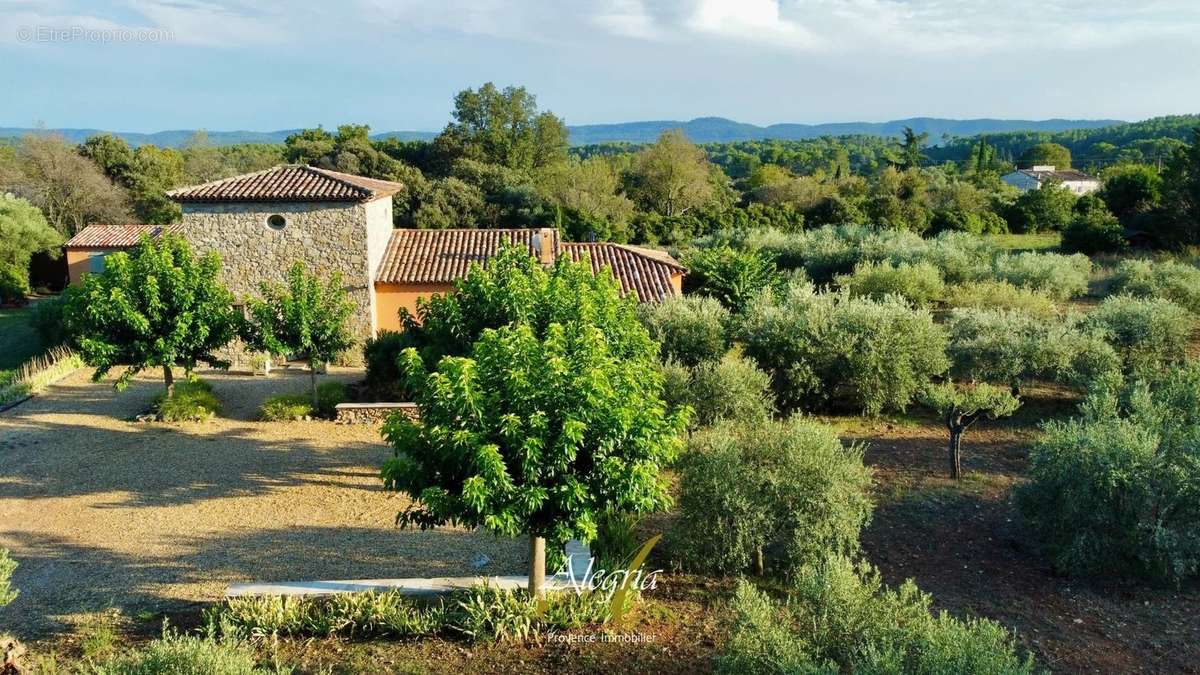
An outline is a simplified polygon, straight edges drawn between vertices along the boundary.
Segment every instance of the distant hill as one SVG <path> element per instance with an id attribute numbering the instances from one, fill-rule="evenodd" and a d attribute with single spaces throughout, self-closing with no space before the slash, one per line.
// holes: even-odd
<path id="1" fill-rule="evenodd" d="M 681 128 L 690 139 L 697 143 L 771 139 L 798 140 L 828 136 L 857 135 L 898 136 L 907 125 L 919 133 L 929 133 L 931 143 L 939 143 L 944 136 L 959 137 L 1015 131 L 1050 132 L 1106 127 L 1124 123 L 1119 120 L 1069 120 L 1065 119 L 1031 120 L 913 118 L 876 123 L 866 122 L 850 122 L 819 124 L 781 123 L 763 127 L 718 117 L 704 117 L 685 121 L 667 120 L 569 126 L 571 145 L 584 145 L 608 142 L 653 142 L 664 130 Z M 251 131 L 207 131 L 210 142 L 217 145 L 248 143 L 279 144 L 296 129 L 263 132 Z M 134 146 L 150 144 L 162 147 L 180 147 L 194 134 L 195 130 L 171 130 L 151 133 L 111 132 Z M 35 130 L 59 133 L 74 142 L 81 142 L 89 136 L 104 132 L 97 129 L 58 129 L 42 130 L 0 127 L 0 137 L 18 137 Z M 416 131 L 391 131 L 371 135 L 373 139 L 427 140 L 436 136 L 436 132 Z"/>

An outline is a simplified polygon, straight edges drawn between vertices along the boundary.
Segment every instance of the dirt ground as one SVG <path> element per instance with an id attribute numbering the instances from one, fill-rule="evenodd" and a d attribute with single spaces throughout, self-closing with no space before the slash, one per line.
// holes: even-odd
<path id="1" fill-rule="evenodd" d="M 325 421 L 270 423 L 253 420 L 262 401 L 274 393 L 302 391 L 309 385 L 306 372 L 276 370 L 269 379 L 216 372 L 200 374 L 212 383 L 224 409 L 218 418 L 202 424 L 137 423 L 131 419 L 147 410 L 162 381 L 142 376 L 121 394 L 79 371 L 30 401 L 0 415 L 0 547 L 9 548 L 20 566 L 12 580 L 21 596 L 0 611 L 0 627 L 30 639 L 50 636 L 83 614 L 118 606 L 124 614 L 176 612 L 191 605 L 219 600 L 230 582 L 461 575 L 476 573 L 470 562 L 481 551 L 493 560 L 483 571 L 489 574 L 521 573 L 527 548 L 516 542 L 450 528 L 422 532 L 396 530 L 393 519 L 407 501 L 383 490 L 377 471 L 390 452 L 373 427 L 340 425 Z M 349 381 L 361 378 L 361 370 L 333 369 L 329 376 Z"/>

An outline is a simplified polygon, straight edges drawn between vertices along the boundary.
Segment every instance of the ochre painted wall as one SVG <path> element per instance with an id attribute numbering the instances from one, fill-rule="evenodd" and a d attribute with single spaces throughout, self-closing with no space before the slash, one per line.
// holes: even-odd
<path id="1" fill-rule="evenodd" d="M 388 330 L 393 331 L 400 331 L 399 310 L 403 307 L 415 316 L 417 299 L 437 294 L 445 294 L 453 291 L 453 283 L 427 284 L 402 284 L 375 282 L 375 293 L 376 325 L 378 331 Z"/>
<path id="2" fill-rule="evenodd" d="M 127 250 L 123 248 L 104 248 L 102 249 L 72 249 L 66 250 L 66 259 L 68 267 L 69 283 L 73 285 L 79 284 L 85 274 L 90 273 L 91 265 L 90 259 L 95 256 L 108 254 L 120 250 Z"/>

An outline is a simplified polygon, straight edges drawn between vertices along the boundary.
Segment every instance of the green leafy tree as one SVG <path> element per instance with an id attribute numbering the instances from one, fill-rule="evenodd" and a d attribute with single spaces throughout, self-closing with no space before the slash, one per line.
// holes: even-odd
<path id="1" fill-rule="evenodd" d="M 125 223 L 133 219 L 129 211 L 129 195 L 93 162 L 60 136 L 31 134 L 22 139 L 16 156 L 17 174 L 10 179 L 14 194 L 27 199 L 41 210 L 50 224 L 65 237 L 73 236 L 90 223 Z"/>
<path id="2" fill-rule="evenodd" d="M 33 254 L 42 251 L 51 251 L 57 255 L 56 247 L 62 243 L 63 237 L 47 223 L 41 212 L 26 200 L 0 193 L 0 268 L 6 268 L 12 271 L 15 276 L 28 280 L 30 260 Z"/>
<path id="3" fill-rule="evenodd" d="M 731 311 L 740 312 L 751 299 L 766 289 L 781 286 L 783 279 L 773 260 L 762 252 L 733 249 L 727 246 L 707 249 L 697 249 L 685 259 L 691 273 L 684 279 L 690 291 L 715 298 Z"/>
<path id="4" fill-rule="evenodd" d="M 502 536 L 530 535 L 531 546 L 530 591 L 540 593 L 544 581 L 546 540 L 557 548 L 570 539 L 595 540 L 599 520 L 605 512 L 645 513 L 670 504 L 666 481 L 659 471 L 679 452 L 687 411 L 666 414 L 655 346 L 638 320 L 632 299 L 623 298 L 612 275 L 593 275 L 587 263 L 560 262 L 548 272 L 527 254 L 508 247 L 487 269 L 477 266 L 456 285 L 456 292 L 425 307 L 425 315 L 438 323 L 434 336 L 454 324 L 460 336 L 472 336 L 464 355 L 442 356 L 431 369 L 416 348 L 403 350 L 400 360 L 421 411 L 419 421 L 394 415 L 383 429 L 396 454 L 381 471 L 387 487 L 411 496 L 414 503 L 397 517 L 402 526 L 432 527 L 448 523 L 484 528 Z"/>
<path id="5" fill-rule="evenodd" d="M 925 132 L 918 134 L 911 127 L 905 126 L 903 132 L 903 137 L 901 143 L 901 151 L 900 166 L 906 170 L 919 168 L 927 158 L 922 151 L 929 139 L 929 134 Z"/>
<path id="6" fill-rule="evenodd" d="M 1168 217 L 1163 238 L 1165 242 L 1177 246 L 1200 243 L 1200 127 L 1193 132 L 1192 144 L 1178 150 L 1168 164 L 1164 175 L 1164 194 L 1163 203 L 1166 208 Z"/>
<path id="7" fill-rule="evenodd" d="M 186 241 L 172 234 L 155 240 L 145 236 L 133 251 L 108 254 L 103 272 L 86 276 L 82 285 L 70 294 L 67 307 L 68 331 L 78 345 L 84 361 L 96 367 L 93 379 L 97 380 L 122 363 L 130 367 L 116 379 L 115 387 L 122 390 L 139 371 L 152 367 L 161 367 L 168 397 L 174 393 L 173 367 L 181 366 L 191 372 L 200 361 L 223 367 L 229 365 L 214 354 L 237 334 L 238 320 L 232 306 L 232 294 L 218 281 L 221 262 L 214 252 L 197 258 Z"/>
<path id="8" fill-rule="evenodd" d="M 1018 168 L 1028 169 L 1038 165 L 1046 165 L 1053 166 L 1058 170 L 1071 169 L 1071 151 L 1063 145 L 1047 142 L 1033 145 L 1023 152 L 1018 159 Z"/>
<path id="9" fill-rule="evenodd" d="M 450 123 L 435 142 L 447 148 L 449 155 L 477 159 L 515 169 L 528 171 L 566 160 L 568 144 L 568 133 L 564 122 L 550 112 L 538 112 L 535 96 L 522 87 L 507 87 L 502 90 L 489 81 L 478 89 L 465 89 L 455 96 L 454 122 Z"/>
<path id="10" fill-rule="evenodd" d="M 984 418 L 993 420 L 1012 415 L 1020 405 L 1019 399 L 1008 389 L 984 383 L 965 385 L 955 385 L 952 381 L 944 384 L 927 387 L 921 401 L 942 417 L 949 431 L 949 461 L 950 477 L 956 480 L 961 477 L 961 437 L 972 425 Z"/>
<path id="11" fill-rule="evenodd" d="M 1052 182 L 1042 185 L 1039 189 L 1026 191 L 1019 196 L 1007 211 L 1006 216 L 1010 227 L 1014 232 L 1025 233 L 1034 233 L 1044 231 L 1060 231 L 1069 224 L 1075 215 L 1074 206 L 1077 198 L 1071 190 L 1057 183 Z"/>
<path id="12" fill-rule="evenodd" d="M 700 208 L 714 199 L 715 191 L 712 179 L 712 167 L 707 158 L 705 151 L 691 143 L 679 129 L 664 131 L 655 143 L 645 148 L 635 156 L 629 178 L 629 190 L 643 207 L 667 217 L 684 214 L 692 210 Z"/>
<path id="13" fill-rule="evenodd" d="M 1135 216 L 1150 211 L 1159 206 L 1162 196 L 1163 181 L 1160 174 L 1153 166 L 1142 164 L 1122 164 L 1105 169 L 1102 174 L 1103 187 L 1099 194 L 1111 212 L 1123 222 L 1127 223 Z"/>
<path id="14" fill-rule="evenodd" d="M 334 272 L 324 284 L 319 277 L 307 273 L 302 263 L 298 262 L 288 270 L 286 286 L 265 282 L 261 287 L 262 298 L 249 302 L 249 319 L 245 332 L 246 341 L 255 348 L 274 354 L 290 354 L 303 358 L 309 365 L 311 390 L 314 408 L 320 406 L 315 372 L 355 344 L 349 321 L 357 306 L 347 295 L 340 273 Z"/>

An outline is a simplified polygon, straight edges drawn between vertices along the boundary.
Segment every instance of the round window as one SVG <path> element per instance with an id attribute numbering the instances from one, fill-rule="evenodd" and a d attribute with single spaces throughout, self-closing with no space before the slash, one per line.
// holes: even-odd
<path id="1" fill-rule="evenodd" d="M 268 227 L 276 231 L 283 230 L 287 224 L 284 216 L 277 214 L 273 214 L 267 218 L 266 222 Z"/>

